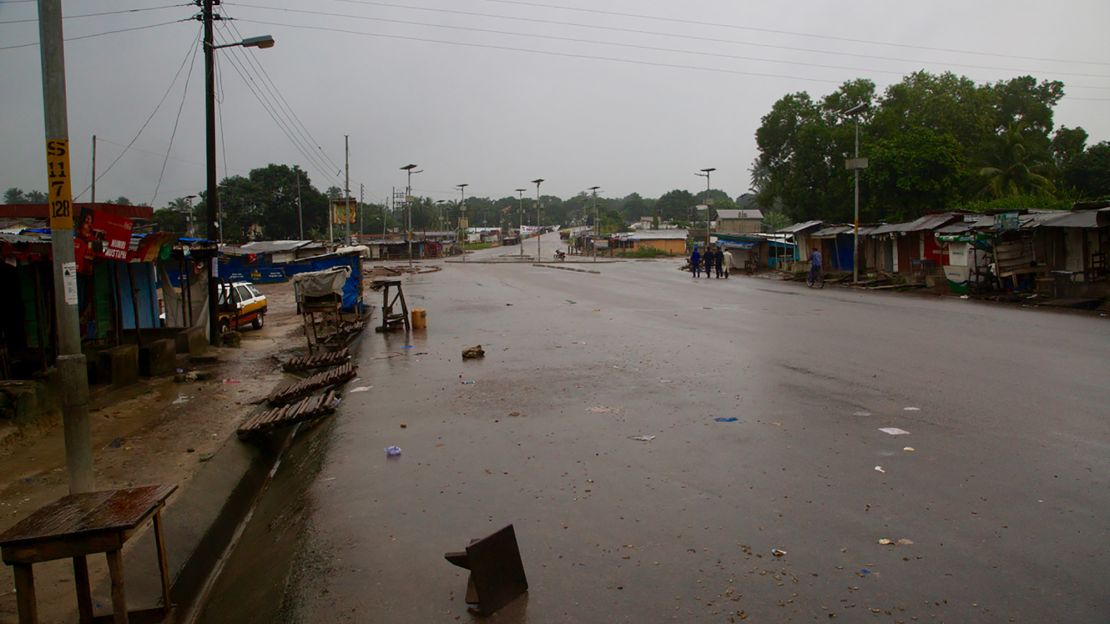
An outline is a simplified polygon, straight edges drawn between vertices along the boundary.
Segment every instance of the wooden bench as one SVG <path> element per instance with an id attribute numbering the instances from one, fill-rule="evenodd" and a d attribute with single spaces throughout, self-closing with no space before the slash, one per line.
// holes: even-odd
<path id="1" fill-rule="evenodd" d="M 20 624 L 36 624 L 38 620 L 32 566 L 36 563 L 72 557 L 73 562 L 79 619 L 80 623 L 105 622 L 161 622 L 168 614 L 171 606 L 170 585 L 161 516 L 166 499 L 178 488 L 174 485 L 156 485 L 143 487 L 68 495 L 36 511 L 0 536 L 0 558 L 14 569 Z M 128 612 L 125 598 L 122 553 L 123 545 L 149 520 L 153 521 L 162 591 L 162 608 Z M 94 617 L 86 556 L 105 552 L 110 575 L 113 613 L 107 616 Z"/>

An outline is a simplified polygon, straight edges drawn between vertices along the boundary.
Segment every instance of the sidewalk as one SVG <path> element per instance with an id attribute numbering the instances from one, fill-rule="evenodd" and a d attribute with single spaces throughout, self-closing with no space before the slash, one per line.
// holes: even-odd
<path id="1" fill-rule="evenodd" d="M 280 362 L 287 353 L 304 345 L 289 283 L 259 287 L 268 297 L 269 308 L 264 329 L 243 331 L 241 349 L 209 349 L 217 361 L 187 365 L 193 369 L 209 373 L 210 379 L 176 384 L 172 377 L 145 379 L 125 389 L 93 388 L 89 412 L 97 490 L 152 484 L 177 484 L 179 488 L 163 514 L 168 526 L 195 517 L 198 507 L 209 507 L 205 522 L 216 520 L 241 481 L 249 478 L 259 451 L 239 442 L 234 435 L 239 422 L 282 378 Z M 17 431 L 11 425 L 0 430 L 0 529 L 5 530 L 36 509 L 67 494 L 63 434 L 60 421 L 29 426 Z M 41 622 L 75 622 L 76 605 L 70 560 L 35 565 L 36 591 Z M 128 579 L 152 575 L 154 568 L 147 568 L 147 537 L 133 539 L 123 553 Z M 4 566 L 0 574 L 0 622 L 16 622 L 17 616 L 11 568 Z M 94 603 L 104 606 L 111 603 L 104 588 L 108 573 L 104 557 L 89 557 Z M 174 575 L 184 564 L 175 536 L 184 541 L 181 532 L 166 531 Z M 141 604 L 144 591 L 129 581 L 128 599 L 133 608 L 153 605 Z M 199 540 L 210 527 L 206 524 L 191 529 Z M 204 492 L 188 487 L 199 476 Z M 193 499 L 182 505 L 177 504 L 190 496 L 210 499 L 207 503 Z"/>

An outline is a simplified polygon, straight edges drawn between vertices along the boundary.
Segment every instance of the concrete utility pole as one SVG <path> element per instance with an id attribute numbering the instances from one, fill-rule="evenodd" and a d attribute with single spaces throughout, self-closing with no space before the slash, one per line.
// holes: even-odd
<path id="1" fill-rule="evenodd" d="M 595 220 L 595 240 L 593 246 L 593 261 L 596 262 L 597 258 L 597 243 L 596 238 L 600 236 L 600 227 L 599 214 L 597 208 L 597 190 L 601 187 L 597 186 L 592 186 L 588 190 L 592 191 L 592 198 Z"/>
<path id="2" fill-rule="evenodd" d="M 351 233 L 350 228 L 351 214 L 350 203 L 349 172 L 349 140 L 348 135 L 345 135 L 345 200 L 346 210 L 345 219 L 346 243 L 350 244 L 350 237 Z"/>
<path id="3" fill-rule="evenodd" d="M 868 167 L 867 158 L 861 159 L 859 155 L 859 115 L 869 107 L 869 102 L 863 102 L 847 110 L 842 114 L 853 116 L 855 123 L 855 154 L 853 159 L 849 159 L 846 163 L 846 168 L 854 171 L 855 178 L 854 199 L 854 228 L 853 251 L 853 283 L 858 283 L 859 251 L 859 181 L 860 171 Z"/>
<path id="4" fill-rule="evenodd" d="M 542 230 L 540 224 L 540 186 L 544 179 L 540 178 L 532 181 L 532 183 L 536 185 L 536 195 L 537 199 L 536 212 L 537 242 L 537 255 L 536 262 L 542 262 L 541 244 L 542 234 Z"/>
<path id="5" fill-rule="evenodd" d="M 523 260 L 524 245 L 523 240 L 523 220 L 524 216 L 523 201 L 523 193 L 528 189 L 519 188 L 514 190 L 518 191 L 519 205 L 519 213 L 520 225 L 518 231 L 518 236 L 520 247 L 520 256 Z"/>
<path id="6" fill-rule="evenodd" d="M 467 237 L 468 227 L 464 227 L 465 217 L 465 188 L 470 184 L 466 183 L 462 183 L 455 186 L 460 190 L 460 208 L 458 229 L 464 239 L 462 242 L 463 246 L 467 241 Z M 462 261 L 465 263 L 466 258 L 465 247 L 462 247 Z"/>
<path id="7" fill-rule="evenodd" d="M 422 173 L 423 170 L 412 171 L 419 165 L 414 164 L 410 164 L 399 168 L 407 172 L 407 178 L 405 203 L 407 214 L 406 239 L 408 243 L 408 257 L 410 269 L 413 265 L 412 244 L 411 230 L 412 228 L 412 210 L 411 179 L 412 175 Z"/>
<path id="8" fill-rule="evenodd" d="M 81 349 L 79 330 L 77 275 L 74 244 L 74 216 L 69 149 L 67 106 L 61 0 L 38 0 L 41 62 L 44 110 L 46 159 L 48 178 L 48 210 L 53 258 L 54 295 L 57 332 L 57 388 L 62 400 L 66 462 L 70 494 L 95 490 L 91 448 L 91 438 L 88 417 L 88 382 L 85 357 Z"/>
<path id="9" fill-rule="evenodd" d="M 706 238 L 705 243 L 707 249 L 710 243 L 710 219 L 711 201 L 709 197 L 710 185 L 710 176 L 713 171 L 715 171 L 715 168 L 706 168 L 695 174 L 706 178 L 707 184 L 706 191 L 707 193 L 705 202 L 706 206 Z"/>

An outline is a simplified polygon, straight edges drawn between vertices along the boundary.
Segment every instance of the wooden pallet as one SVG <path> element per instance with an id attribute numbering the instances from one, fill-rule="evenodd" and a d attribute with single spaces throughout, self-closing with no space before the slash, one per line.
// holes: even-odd
<path id="1" fill-rule="evenodd" d="M 297 372 L 329 367 L 347 363 L 351 358 L 348 348 L 344 347 L 338 350 L 293 358 L 283 364 L 283 370 L 287 372 Z"/>
<path id="2" fill-rule="evenodd" d="M 306 397 L 298 402 L 265 410 L 247 419 L 238 429 L 237 434 L 240 439 L 244 439 L 267 432 L 274 429 L 317 418 L 332 413 L 339 402 L 333 389 L 322 394 Z"/>
<path id="3" fill-rule="evenodd" d="M 341 384 L 354 378 L 357 374 L 357 366 L 348 363 L 313 375 L 307 378 L 279 387 L 273 391 L 267 400 L 270 406 L 278 406 L 287 404 L 322 389 Z"/>

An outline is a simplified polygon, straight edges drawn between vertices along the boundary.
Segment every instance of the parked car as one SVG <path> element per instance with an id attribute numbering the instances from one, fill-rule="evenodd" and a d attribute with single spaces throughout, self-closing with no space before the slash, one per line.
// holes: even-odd
<path id="1" fill-rule="evenodd" d="M 221 333 L 233 330 L 237 331 L 248 324 L 255 329 L 261 329 L 264 325 L 264 318 L 267 311 L 267 298 L 252 284 L 248 282 L 221 282 L 219 288 L 217 309 L 219 326 Z"/>

